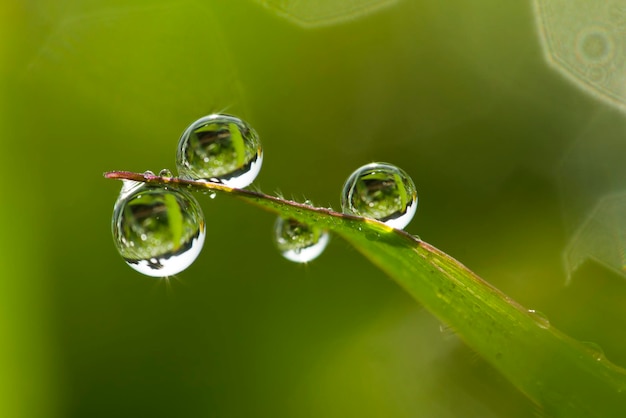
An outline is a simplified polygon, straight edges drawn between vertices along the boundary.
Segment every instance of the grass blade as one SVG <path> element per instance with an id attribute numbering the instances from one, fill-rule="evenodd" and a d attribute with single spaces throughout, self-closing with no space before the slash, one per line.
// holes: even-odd
<path id="1" fill-rule="evenodd" d="M 175 184 L 195 190 L 209 190 L 233 196 L 283 216 L 327 229 L 342 237 L 394 280 L 428 310 L 457 332 L 461 338 L 541 408 L 547 416 L 564 417 L 601 417 L 626 416 L 626 371 L 608 361 L 598 349 L 576 341 L 556 329 L 544 318 L 526 309 L 480 278 L 455 259 L 418 238 L 374 220 L 338 213 L 331 210 L 290 201 L 252 191 L 231 188 L 224 185 L 125 172 L 111 172 L 104 175 L 108 178 L 163 184 Z"/>

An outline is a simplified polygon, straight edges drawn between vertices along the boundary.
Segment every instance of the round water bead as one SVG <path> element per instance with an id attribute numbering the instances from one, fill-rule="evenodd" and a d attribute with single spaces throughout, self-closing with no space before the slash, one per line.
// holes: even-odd
<path id="1" fill-rule="evenodd" d="M 205 221 L 200 206 L 194 197 L 186 191 L 174 188 L 129 181 L 125 181 L 114 207 L 112 229 L 115 246 L 128 265 L 143 274 L 155 277 L 164 277 L 174 275 L 184 270 L 196 259 L 202 248 L 205 237 Z"/>
<path id="2" fill-rule="evenodd" d="M 341 197 L 341 205 L 344 213 L 376 219 L 394 228 L 402 229 L 410 222 L 416 212 L 418 200 L 415 184 L 405 171 L 391 164 L 378 162 L 365 165 L 353 172 L 344 185 Z"/>
<path id="3" fill-rule="evenodd" d="M 313 260 L 319 256 L 325 249 L 329 241 L 329 233 L 323 230 L 300 222 L 293 219 L 286 219 L 278 216 L 274 226 L 274 240 L 277 247 L 282 256 L 288 260 L 299 263 L 305 263 Z"/>
<path id="4" fill-rule="evenodd" d="M 185 130 L 180 139 L 177 152 L 176 162 L 180 177 L 195 180 L 203 180 L 221 183 L 231 187 L 242 188 L 251 184 L 259 173 L 262 163 L 262 150 L 257 133 L 244 121 L 233 116 L 222 114 L 213 114 L 204 117 L 194 122 Z"/>
<path id="5" fill-rule="evenodd" d="M 173 177 L 172 172 L 168 169 L 164 169 L 160 170 L 158 175 L 161 177 L 171 178 Z"/>

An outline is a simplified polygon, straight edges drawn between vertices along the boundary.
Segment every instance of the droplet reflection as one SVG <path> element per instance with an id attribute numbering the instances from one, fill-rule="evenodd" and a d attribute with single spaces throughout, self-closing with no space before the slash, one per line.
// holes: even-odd
<path id="1" fill-rule="evenodd" d="M 205 220 L 199 205 L 193 196 L 182 190 L 150 184 L 125 181 L 114 207 L 112 223 L 112 230 L 115 246 L 128 265 L 139 272 L 149 276 L 158 277 L 172 276 L 186 269 L 197 257 L 203 245 L 205 237 Z"/>
<path id="2" fill-rule="evenodd" d="M 304 224 L 293 219 L 286 219 L 278 217 L 274 226 L 274 240 L 277 247 L 282 256 L 288 260 L 298 263 L 306 263 L 313 260 L 323 253 L 329 241 L 329 236 L 328 232 L 318 228 Z"/>
<path id="3" fill-rule="evenodd" d="M 352 173 L 344 185 L 341 197 L 342 212 L 350 214 L 376 219 L 394 228 L 402 229 L 411 221 L 416 211 L 418 202 L 416 189 L 412 180 L 405 171 L 393 165 L 386 163 L 372 163 L 361 167 Z"/>
<path id="4" fill-rule="evenodd" d="M 259 173 L 262 163 L 262 150 L 257 133 L 244 121 L 233 116 L 221 114 L 213 114 L 204 117 L 194 122 L 185 130 L 180 139 L 178 146 L 176 162 L 180 177 L 195 180 L 202 180 L 222 183 L 230 187 L 243 188 L 252 183 Z"/>

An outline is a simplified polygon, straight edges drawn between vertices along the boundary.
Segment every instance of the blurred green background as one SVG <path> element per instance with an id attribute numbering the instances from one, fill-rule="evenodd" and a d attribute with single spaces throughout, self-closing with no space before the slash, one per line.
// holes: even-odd
<path id="1" fill-rule="evenodd" d="M 358 165 L 385 160 L 404 168 L 415 180 L 421 200 L 416 217 L 407 229 L 454 256 L 523 305 L 544 312 L 553 325 L 578 339 L 598 343 L 611 361 L 626 366 L 626 286 L 619 266 L 585 261 L 566 286 L 563 252 L 600 197 L 624 190 L 625 114 L 566 80 L 546 62 L 530 2 L 405 0 L 343 20 L 360 2 L 336 1 L 345 10 L 314 24 L 315 2 L 273 2 L 303 13 L 307 26 L 255 1 L 8 0 L 0 8 L 1 67 L 0 160 L 4 172 L 0 201 L 2 273 L 0 281 L 0 417 L 30 417 L 528 417 L 536 408 L 434 318 L 348 245 L 336 238 L 321 258 L 308 265 L 295 265 L 279 257 L 271 242 L 273 216 L 231 199 L 199 197 L 208 222 L 204 252 L 190 268 L 169 282 L 142 276 L 126 266 L 111 243 L 110 219 L 120 183 L 103 179 L 103 171 L 173 169 L 178 135 L 197 117 L 224 110 L 248 121 L 260 134 L 265 151 L 264 166 L 256 184 L 266 192 L 337 208 L 342 182 Z M 599 239 L 606 248 L 623 255 L 625 239 Z M 622 215 L 605 221 L 611 231 L 621 230 Z M 623 65 L 624 47 L 614 54 L 615 65 Z M 332 11 L 332 1 L 320 4 Z"/>

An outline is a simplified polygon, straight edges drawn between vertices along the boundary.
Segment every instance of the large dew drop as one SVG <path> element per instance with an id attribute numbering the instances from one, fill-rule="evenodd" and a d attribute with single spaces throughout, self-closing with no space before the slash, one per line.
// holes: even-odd
<path id="1" fill-rule="evenodd" d="M 233 116 L 221 114 L 213 114 L 204 117 L 194 122 L 185 130 L 180 139 L 177 152 L 176 162 L 180 177 L 195 180 L 203 180 L 222 183 L 230 187 L 243 188 L 251 184 L 259 173 L 262 163 L 262 150 L 257 133 L 244 121 Z"/>
<path id="2" fill-rule="evenodd" d="M 175 275 L 190 266 L 201 251 L 205 237 L 205 223 L 203 214 L 197 201 L 186 191 L 158 185 L 126 181 L 114 206 L 112 229 L 115 246 L 128 265 L 143 274 L 155 277 L 163 277 Z"/>
<path id="3" fill-rule="evenodd" d="M 324 251 L 329 241 L 329 234 L 325 231 L 315 227 L 304 224 L 293 219 L 286 219 L 279 217 L 276 221 L 274 228 L 274 240 L 278 249 L 282 256 L 288 260 L 298 263 L 306 263 L 315 259 Z"/>
<path id="4" fill-rule="evenodd" d="M 411 221 L 416 211 L 418 202 L 416 188 L 412 180 L 405 171 L 391 164 L 378 162 L 362 166 L 352 173 L 344 185 L 341 197 L 342 209 L 344 213 L 376 219 L 394 228 L 402 229 Z"/>

